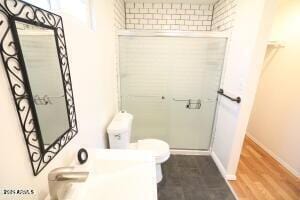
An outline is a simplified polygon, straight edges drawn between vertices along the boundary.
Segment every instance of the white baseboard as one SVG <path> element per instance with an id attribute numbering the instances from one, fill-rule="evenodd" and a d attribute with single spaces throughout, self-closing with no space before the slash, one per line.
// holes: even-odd
<path id="1" fill-rule="evenodd" d="M 233 181 L 237 179 L 236 176 L 237 175 L 233 175 L 227 174 L 227 173 L 223 165 L 215 153 L 215 152 L 212 151 L 211 154 L 211 156 L 216 164 L 219 170 L 226 181 L 227 184 L 233 194 L 237 200 L 239 199 L 235 191 L 229 182 L 229 181 Z"/>
<path id="2" fill-rule="evenodd" d="M 219 170 L 223 177 L 227 180 L 236 180 L 236 175 L 234 174 L 227 174 L 226 170 L 221 162 L 213 150 L 211 153 L 212 158 L 217 166 Z"/>
<path id="3" fill-rule="evenodd" d="M 176 155 L 198 155 L 209 156 L 210 154 L 210 152 L 209 151 L 195 150 L 182 150 L 176 149 L 172 149 L 170 150 L 171 154 Z"/>
<path id="4" fill-rule="evenodd" d="M 229 188 L 234 196 L 236 200 L 239 200 L 239 198 L 236 192 L 232 186 L 229 182 L 229 180 L 225 180 Z M 232 180 L 231 179 L 231 181 L 232 181 Z"/>
<path id="5" fill-rule="evenodd" d="M 300 180 L 300 172 L 299 172 L 295 169 L 292 167 L 277 155 L 256 139 L 255 137 L 248 133 L 247 136 L 255 143 L 266 152 L 274 159 L 278 162 L 284 167 L 291 173 L 295 176 L 299 178 Z"/>

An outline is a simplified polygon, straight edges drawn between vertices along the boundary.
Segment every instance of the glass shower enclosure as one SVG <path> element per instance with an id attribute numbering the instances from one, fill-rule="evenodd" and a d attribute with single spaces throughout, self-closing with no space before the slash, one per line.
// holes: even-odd
<path id="1" fill-rule="evenodd" d="M 217 92 L 220 86 L 220 82 L 222 73 L 227 41 L 227 37 L 201 36 L 194 36 L 140 35 L 130 34 L 130 35 L 119 35 L 119 50 L 120 102 L 121 110 L 125 110 L 134 116 L 131 139 L 133 142 L 140 139 L 153 138 L 164 140 L 174 149 L 205 150 L 209 150 L 211 142 L 216 108 L 217 104 Z"/>

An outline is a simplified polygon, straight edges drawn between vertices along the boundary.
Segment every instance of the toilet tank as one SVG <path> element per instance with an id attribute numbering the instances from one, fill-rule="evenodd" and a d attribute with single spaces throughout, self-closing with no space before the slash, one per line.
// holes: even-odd
<path id="1" fill-rule="evenodd" d="M 131 130 L 133 117 L 131 114 L 122 111 L 116 114 L 113 119 L 109 125 L 107 129 L 107 131 L 109 139 L 109 145 L 111 149 L 127 149 L 130 142 Z"/>

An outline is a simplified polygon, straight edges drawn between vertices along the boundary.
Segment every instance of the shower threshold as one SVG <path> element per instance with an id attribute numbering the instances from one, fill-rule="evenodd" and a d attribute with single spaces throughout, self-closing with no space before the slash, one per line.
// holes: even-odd
<path id="1" fill-rule="evenodd" d="M 201 150 L 185 149 L 172 149 L 170 150 L 172 155 L 200 155 L 207 156 L 211 155 L 211 151 L 209 150 Z"/>

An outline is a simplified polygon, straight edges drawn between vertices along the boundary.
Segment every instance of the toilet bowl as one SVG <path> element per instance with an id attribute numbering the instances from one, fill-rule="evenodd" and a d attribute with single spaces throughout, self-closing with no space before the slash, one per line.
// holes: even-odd
<path id="1" fill-rule="evenodd" d="M 170 150 L 169 145 L 165 142 L 161 140 L 155 139 L 142 139 L 144 140 L 139 140 L 135 143 L 130 143 L 129 145 L 129 149 L 133 149 L 142 150 L 151 151 L 155 159 L 156 163 L 156 178 L 158 184 L 162 179 L 163 177 L 162 173 L 161 164 L 168 160 L 168 159 L 170 156 Z"/>
<path id="2" fill-rule="evenodd" d="M 163 176 L 161 166 L 161 164 L 168 160 L 170 156 L 170 150 L 169 145 L 165 142 L 161 140 L 155 139 L 145 139 L 139 140 L 134 143 L 130 143 L 130 139 L 131 131 L 133 116 L 126 112 L 118 112 L 115 116 L 107 128 L 107 132 L 109 136 L 109 143 L 111 149 L 134 149 L 139 150 L 150 151 L 153 155 L 155 159 L 156 165 L 156 179 L 158 184 L 162 180 Z"/>

